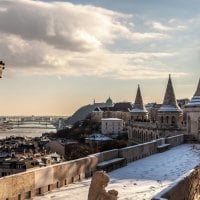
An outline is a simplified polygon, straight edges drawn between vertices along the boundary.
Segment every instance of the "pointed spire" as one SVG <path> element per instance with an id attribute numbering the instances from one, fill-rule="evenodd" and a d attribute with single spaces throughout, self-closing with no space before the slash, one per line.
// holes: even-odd
<path id="1" fill-rule="evenodd" d="M 200 78 L 199 81 L 196 92 L 195 92 L 194 96 L 200 96 Z"/>
<path id="2" fill-rule="evenodd" d="M 193 97 L 190 102 L 185 106 L 188 107 L 200 107 L 200 80 L 199 78 L 199 82 L 197 88 L 197 89 Z"/>
<path id="3" fill-rule="evenodd" d="M 133 111 L 138 112 L 147 112 L 146 108 L 144 106 L 142 97 L 139 84 L 138 85 L 137 94 L 136 95 L 135 102 L 133 106 L 133 109 L 130 111 L 135 112 Z"/>
<path id="4" fill-rule="evenodd" d="M 177 103 L 177 100 L 176 99 L 174 90 L 171 78 L 171 76 L 169 73 L 169 77 L 167 86 L 163 102 L 163 104 L 159 110 L 160 111 L 176 111 L 180 110 L 180 108 Z"/>
<path id="5" fill-rule="evenodd" d="M 177 102 L 175 96 L 175 94 L 171 78 L 171 76 L 169 73 L 169 78 L 165 94 L 164 101 L 163 100 L 163 105 L 172 105 L 176 107 L 177 107 Z"/>

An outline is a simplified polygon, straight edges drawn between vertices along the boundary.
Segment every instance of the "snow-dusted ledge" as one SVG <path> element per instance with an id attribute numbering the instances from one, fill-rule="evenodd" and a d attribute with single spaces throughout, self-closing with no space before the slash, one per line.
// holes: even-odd
<path id="1" fill-rule="evenodd" d="M 154 197 L 153 196 L 152 200 L 193 200 L 198 200 L 200 196 L 200 178 L 199 180 L 200 174 L 200 164 L 193 169 L 186 173 L 175 181 L 175 182 L 165 189 L 163 190 L 158 194 Z"/>
<path id="2" fill-rule="evenodd" d="M 125 148 L 119 149 L 115 149 L 108 151 L 95 154 L 82 158 L 75 160 L 69 161 L 54 165 L 37 169 L 33 169 L 25 172 L 12 175 L 0 178 L 0 199 L 27 199 L 25 198 L 33 199 L 37 195 L 41 195 L 54 189 L 76 182 L 83 180 L 85 178 L 90 177 L 97 168 L 97 165 L 101 162 L 108 161 L 117 158 L 124 158 L 127 162 L 131 162 L 151 155 L 157 153 L 157 146 L 162 143 L 162 139 L 153 140 L 153 141 Z M 173 138 L 168 138 L 169 142 L 168 142 L 171 146 L 175 146 L 179 145 L 183 143 L 183 135 L 179 135 Z"/>

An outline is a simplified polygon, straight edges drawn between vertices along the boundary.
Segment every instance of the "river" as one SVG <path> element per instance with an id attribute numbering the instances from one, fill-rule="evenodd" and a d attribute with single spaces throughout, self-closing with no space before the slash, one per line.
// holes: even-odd
<path id="1" fill-rule="evenodd" d="M 28 123 L 24 123 L 26 124 L 14 125 L 12 127 L 6 128 L 1 128 L 0 131 L 0 139 L 14 135 L 17 136 L 38 137 L 42 136 L 43 133 L 47 133 L 52 132 L 56 133 L 56 129 L 53 125 L 49 124 L 42 124 Z"/>

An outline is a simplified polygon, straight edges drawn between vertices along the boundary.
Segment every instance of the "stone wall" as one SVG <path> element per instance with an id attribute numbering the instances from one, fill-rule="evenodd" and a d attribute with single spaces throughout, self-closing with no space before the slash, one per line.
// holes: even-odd
<path id="1" fill-rule="evenodd" d="M 115 149 L 95 154 L 82 158 L 75 160 L 69 161 L 54 165 L 46 167 L 35 169 L 30 170 L 26 172 L 21 173 L 0 178 L 0 200 L 6 200 L 33 199 L 34 195 L 39 195 L 49 191 L 53 189 L 61 187 L 77 181 L 81 181 L 84 177 L 90 177 L 96 169 L 98 163 L 105 161 L 111 160 L 115 158 L 121 157 L 125 158 L 127 162 L 131 162 L 138 159 L 148 156 L 152 154 L 157 153 L 157 147 L 162 141 L 159 139 L 146 143 L 128 147 L 120 149 Z M 176 137 L 169 138 L 169 143 L 174 146 L 182 142 L 181 136 L 177 136 L 178 140 Z"/>
<path id="2" fill-rule="evenodd" d="M 164 190 L 152 199 L 153 200 L 199 200 L 200 198 L 200 166 L 197 166 L 197 167 L 189 172 L 184 176 L 179 179 L 173 184 L 169 187 Z"/>
<path id="3" fill-rule="evenodd" d="M 178 135 L 166 138 L 165 140 L 165 144 L 166 143 L 171 145 L 171 147 L 175 147 L 176 146 L 184 143 L 184 136 L 185 135 L 181 134 L 179 135 Z"/>
<path id="4" fill-rule="evenodd" d="M 87 157 L 81 158 L 76 160 L 64 162 L 62 163 L 46 167 L 35 169 L 25 172 L 13 175 L 0 178 L 0 200 L 15 200 L 28 198 L 32 198 L 36 195 L 42 194 L 56 188 L 78 181 L 80 181 L 86 177 L 90 177 L 96 169 L 97 163 L 113 159 L 118 157 L 118 149 L 107 151 L 100 153 L 94 154 Z"/>
<path id="5" fill-rule="evenodd" d="M 120 149 L 119 150 L 119 157 L 122 157 L 126 159 L 128 163 L 129 162 L 133 162 L 132 161 L 140 159 L 148 156 L 157 152 L 157 142 L 155 139 L 154 141 L 137 145 L 124 148 Z"/>

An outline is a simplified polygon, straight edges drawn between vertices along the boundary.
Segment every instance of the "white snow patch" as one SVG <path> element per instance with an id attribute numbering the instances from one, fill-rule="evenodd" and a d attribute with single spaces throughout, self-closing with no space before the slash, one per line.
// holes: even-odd
<path id="1" fill-rule="evenodd" d="M 119 200 L 149 200 L 155 195 L 175 181 L 176 179 L 180 177 L 200 163 L 200 145 L 184 144 L 171 149 L 163 153 L 159 153 L 134 162 L 130 163 L 125 167 L 119 169 L 109 173 L 111 179 L 107 189 L 116 189 L 119 193 Z M 87 200 L 87 197 L 90 183 L 90 179 L 78 183 L 72 184 L 67 187 L 64 187 L 53 191 L 41 197 L 35 197 L 35 200 L 61 200 L 65 199 L 70 200 Z"/>

